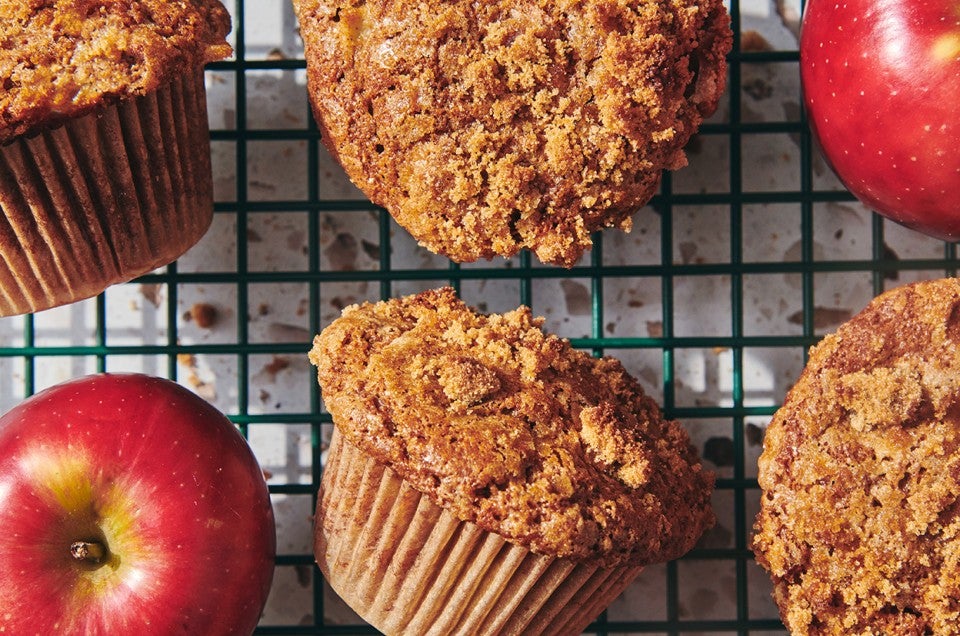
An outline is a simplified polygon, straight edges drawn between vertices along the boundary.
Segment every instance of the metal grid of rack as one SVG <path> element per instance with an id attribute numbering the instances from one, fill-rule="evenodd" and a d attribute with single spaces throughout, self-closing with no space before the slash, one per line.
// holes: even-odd
<path id="1" fill-rule="evenodd" d="M 542 266 L 525 254 L 506 260 L 457 265 L 426 252 L 349 184 L 323 149 L 306 98 L 303 54 L 288 0 L 227 0 L 234 18 L 234 58 L 209 66 L 208 82 L 217 212 L 209 235 L 178 262 L 84 302 L 28 316 L 0 320 L 0 404 L 5 408 L 55 382 L 89 372 L 135 370 L 174 378 L 209 399 L 242 428 L 267 472 L 278 520 L 279 552 L 273 592 L 257 634 L 374 634 L 325 588 L 310 551 L 310 522 L 330 423 L 305 354 L 312 338 L 348 303 L 388 298 L 450 283 L 471 304 L 493 312 L 525 304 L 547 318 L 546 327 L 594 354 L 618 356 L 662 404 L 667 415 L 684 422 L 718 479 L 715 500 L 720 522 L 695 550 L 678 561 L 650 568 L 589 630 L 598 634 L 783 634 L 764 574 L 754 565 L 748 542 L 759 495 L 754 471 L 764 427 L 802 366 L 806 349 L 886 287 L 956 272 L 955 247 L 918 236 L 869 214 L 836 183 L 812 143 L 800 105 L 796 41 L 801 0 L 729 0 L 735 35 L 727 91 L 717 115 L 704 125 L 689 149 L 691 166 L 665 176 L 661 192 L 637 214 L 633 234 L 598 233 L 594 249 L 570 270 Z"/>

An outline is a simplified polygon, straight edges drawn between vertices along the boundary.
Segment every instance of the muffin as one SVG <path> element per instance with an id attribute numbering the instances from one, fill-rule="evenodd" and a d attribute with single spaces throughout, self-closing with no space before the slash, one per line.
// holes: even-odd
<path id="1" fill-rule="evenodd" d="M 753 542 L 758 563 L 770 572 L 781 617 L 793 635 L 859 634 L 956 634 L 960 613 L 960 390 L 960 279 L 943 279 L 904 286 L 882 294 L 852 319 L 811 349 L 808 363 L 768 427 L 759 464 L 759 482 L 763 492 Z"/>
<path id="2" fill-rule="evenodd" d="M 650 563 L 674 559 L 689 551 L 714 520 L 710 499 L 714 477 L 703 469 L 687 435 L 677 422 L 664 419 L 657 405 L 617 361 L 574 350 L 567 341 L 544 333 L 528 308 L 491 316 L 474 313 L 448 287 L 381 303 L 350 306 L 315 339 L 309 358 L 316 365 L 324 402 L 335 424 L 317 505 L 314 548 L 317 562 L 333 589 L 364 619 L 388 634 L 570 634 L 585 628 Z"/>
<path id="3" fill-rule="evenodd" d="M 726 81 L 726 56 L 732 45 L 730 18 L 721 0 L 589 0 L 585 1 L 499 0 L 486 2 L 389 0 L 347 4 L 332 0 L 294 0 L 305 48 L 309 96 L 326 147 L 340 161 L 350 179 L 375 203 L 382 206 L 426 248 L 460 262 L 511 256 L 527 247 L 543 262 L 571 267 L 591 244 L 591 233 L 606 227 L 630 230 L 632 215 L 656 193 L 664 170 L 685 166 L 684 146 L 703 120 L 714 112 Z"/>
<path id="4" fill-rule="evenodd" d="M 203 65 L 231 54 L 225 38 L 231 27 L 229 14 L 217 0 L 59 0 L 44 2 L 0 1 L 0 213 L 0 316 L 32 312 L 94 296 L 112 284 L 131 279 L 174 260 L 200 239 L 212 222 L 213 206 L 209 138 Z"/>

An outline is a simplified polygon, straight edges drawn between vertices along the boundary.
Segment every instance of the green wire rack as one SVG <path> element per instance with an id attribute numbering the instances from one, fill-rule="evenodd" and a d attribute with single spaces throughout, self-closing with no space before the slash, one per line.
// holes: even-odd
<path id="1" fill-rule="evenodd" d="M 323 151 L 303 86 L 305 64 L 288 0 L 227 0 L 234 19 L 234 58 L 208 66 L 210 104 L 228 105 L 211 112 L 211 135 L 217 184 L 214 228 L 202 242 L 176 263 L 76 305 L 0 321 L 0 404 L 5 408 L 56 381 L 96 371 L 138 370 L 174 378 L 209 398 L 243 430 L 266 468 L 278 518 L 279 551 L 273 593 L 257 634 L 360 634 L 376 632 L 346 611 L 324 584 L 310 552 L 310 520 L 331 424 L 305 356 L 312 339 L 347 301 L 384 299 L 449 283 L 471 304 L 496 312 L 524 304 L 547 316 L 547 327 L 594 354 L 620 357 L 661 402 L 667 415 L 684 422 L 718 479 L 715 500 L 721 527 L 681 560 L 645 570 L 635 588 L 589 627 L 596 634 L 783 634 L 765 574 L 753 563 L 749 537 L 759 498 L 755 466 L 763 430 L 803 363 L 806 349 L 885 288 L 915 279 L 955 274 L 955 245 L 926 239 L 870 214 L 833 180 L 816 151 L 800 107 L 797 46 L 757 46 L 753 33 L 771 21 L 781 29 L 790 0 L 728 0 L 736 39 L 720 114 L 703 125 L 690 151 L 691 167 L 665 175 L 661 191 L 636 217 L 633 234 L 598 233 L 594 249 L 570 270 L 542 266 L 526 254 L 507 260 L 458 265 L 424 252 L 385 213 L 348 188 Z M 188 310 L 197 299 L 214 304 L 219 316 L 216 330 L 197 325 Z M 282 180 L 260 183 L 265 168 L 279 166 Z M 758 117 L 759 103 L 772 100 L 784 108 Z M 271 20 L 280 36 L 262 36 Z"/>

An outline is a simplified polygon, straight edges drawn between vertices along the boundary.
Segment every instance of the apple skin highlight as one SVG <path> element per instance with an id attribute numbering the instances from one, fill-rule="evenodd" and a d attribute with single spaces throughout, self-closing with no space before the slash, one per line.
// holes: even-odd
<path id="1" fill-rule="evenodd" d="M 272 582 L 276 547 L 275 523 L 264 475 L 246 441 L 227 417 L 197 395 L 171 381 L 139 374 L 97 374 L 62 383 L 23 401 L 0 418 L 0 599 L 0 634 L 251 634 L 258 622 Z M 87 545 L 72 551 L 77 542 Z"/>

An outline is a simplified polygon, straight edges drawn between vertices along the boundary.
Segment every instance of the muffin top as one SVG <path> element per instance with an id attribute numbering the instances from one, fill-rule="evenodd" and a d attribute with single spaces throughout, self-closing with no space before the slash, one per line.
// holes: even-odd
<path id="1" fill-rule="evenodd" d="M 305 45 L 310 99 L 325 142 L 354 182 L 374 202 L 383 206 L 425 247 L 461 262 L 514 254 L 529 247 L 541 261 L 570 267 L 591 244 L 590 232 L 606 227 L 630 228 L 630 217 L 656 193 L 663 168 L 679 168 L 687 163 L 682 149 L 704 118 L 713 113 L 726 81 L 725 57 L 732 45 L 729 16 L 721 0 L 516 0 L 470 1 L 376 0 L 354 4 L 331 0 L 294 0 Z"/>
<path id="2" fill-rule="evenodd" d="M 572 348 L 568 341 L 544 333 L 528 308 L 491 316 L 474 313 L 447 288 L 375 304 L 354 305 L 315 338 L 309 359 L 316 365 L 325 404 L 345 438 L 398 473 L 408 483 L 457 516 L 538 553 L 579 560 L 595 559 L 606 565 L 643 564 L 673 559 L 688 551 L 714 520 L 710 502 L 714 476 L 704 471 L 684 429 L 675 421 L 664 420 L 656 404 L 614 358 L 595 358 Z"/>
<path id="3" fill-rule="evenodd" d="M 189 67 L 198 66 L 228 56 L 231 50 L 224 38 L 231 29 L 230 15 L 218 0 L 0 0 L 0 79 L 4 83 L 0 92 L 0 143 L 69 118 L 82 115 L 111 100 L 142 95 L 155 89 L 167 79 Z"/>
<path id="4" fill-rule="evenodd" d="M 960 279 L 946 279 L 903 286 L 879 296 L 860 313 L 811 350 L 809 362 L 767 430 L 758 472 L 763 501 L 755 525 L 754 548 L 758 562 L 771 573 L 782 618 L 793 634 L 953 634 L 960 619 L 960 539 L 960 298 Z"/>

